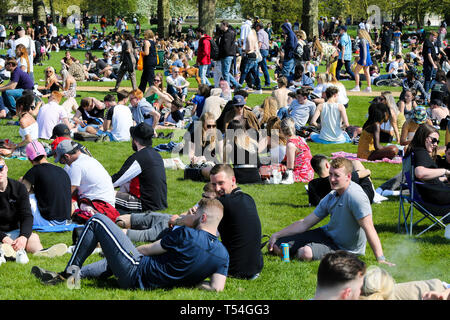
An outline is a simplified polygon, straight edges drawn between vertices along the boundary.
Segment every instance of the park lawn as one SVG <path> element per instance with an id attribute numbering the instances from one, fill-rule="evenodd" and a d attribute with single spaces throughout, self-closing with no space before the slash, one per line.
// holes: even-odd
<path id="1" fill-rule="evenodd" d="M 62 271 L 69 258 L 68 254 L 61 257 L 51 259 L 34 257 L 29 254 L 30 261 L 26 266 L 10 262 L 2 265 L 0 271 L 0 299 L 23 300 L 157 300 L 237 300 L 262 300 L 266 299 L 295 300 L 312 298 L 315 290 L 318 262 L 307 263 L 296 261 L 283 264 L 279 258 L 268 255 L 264 247 L 264 268 L 260 277 L 254 281 L 247 281 L 229 278 L 224 292 L 217 294 L 190 288 L 177 288 L 172 290 L 134 291 L 120 289 L 114 279 L 102 280 L 82 280 L 82 290 L 69 291 L 62 285 L 48 287 L 41 285 L 30 273 L 31 267 L 36 265 L 55 271 Z M 419 238 L 413 238 L 397 232 L 398 210 L 398 198 L 393 198 L 379 204 L 372 205 L 375 226 L 382 242 L 385 255 L 389 261 L 396 263 L 395 267 L 389 268 L 385 266 L 398 282 L 435 278 L 448 280 L 448 268 L 450 241 L 444 238 L 444 230 L 433 229 Z M 261 220 L 263 234 L 271 234 L 312 212 L 313 208 L 308 206 L 307 196 L 303 182 L 290 185 L 241 185 L 243 191 L 249 193 L 255 200 Z M 183 180 L 183 171 L 166 170 L 168 190 L 168 213 L 179 213 L 191 207 L 200 197 L 203 183 Z M 129 142 L 107 143 L 82 142 L 103 165 L 110 174 L 117 172 L 127 157 L 133 153 Z M 400 165 L 384 163 L 365 163 L 366 167 L 371 170 L 375 188 L 402 170 Z M 350 124 L 362 126 L 371 97 L 350 97 L 348 113 Z M 356 152 L 357 146 L 351 144 L 339 145 L 324 145 L 309 143 L 312 154 L 322 153 L 328 156 L 337 151 Z M 38 233 L 45 248 L 60 242 L 72 245 L 71 232 L 64 233 Z M 24 175 L 31 165 L 28 161 L 8 158 L 9 177 L 16 179 Z M 10 138 L 15 142 L 20 141 L 17 126 L 7 126 L 3 119 L 0 123 L 0 138 Z M 360 258 L 369 265 L 376 264 L 376 260 L 368 244 L 365 255 Z M 262 102 L 267 95 L 257 95 L 251 94 L 247 104 L 252 107 Z M 83 97 L 88 96 L 103 97 L 105 92 L 78 92 Z M 100 255 L 92 255 L 86 263 L 100 260 Z M 153 145 L 169 142 L 167 140 L 155 139 Z M 170 157 L 170 153 L 160 153 L 165 158 Z M 328 219 L 324 219 L 319 225 L 327 223 Z M 420 226 L 426 226 L 429 222 L 423 222 Z"/>

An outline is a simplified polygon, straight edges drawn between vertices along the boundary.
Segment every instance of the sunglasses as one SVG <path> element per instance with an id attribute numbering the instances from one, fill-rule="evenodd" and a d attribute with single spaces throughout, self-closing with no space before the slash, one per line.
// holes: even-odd
<path id="1" fill-rule="evenodd" d="M 208 129 L 212 128 L 216 128 L 216 125 L 208 125 L 206 126 Z"/>
<path id="2" fill-rule="evenodd" d="M 242 105 L 234 105 L 234 107 L 241 108 L 245 107 Z"/>
<path id="3" fill-rule="evenodd" d="M 154 82 L 161 82 L 161 80 L 157 79 L 155 79 Z"/>
<path id="4" fill-rule="evenodd" d="M 432 144 L 437 144 L 438 146 L 440 142 L 439 139 L 435 138 L 431 138 L 431 140 L 430 140 Z"/>
<path id="5" fill-rule="evenodd" d="M 2 170 L 7 166 L 5 165 L 0 165 L 0 172 L 4 171 Z"/>

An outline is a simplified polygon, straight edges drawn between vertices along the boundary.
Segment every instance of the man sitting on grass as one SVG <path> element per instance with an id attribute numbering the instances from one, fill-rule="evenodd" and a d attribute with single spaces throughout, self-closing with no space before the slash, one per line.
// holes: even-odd
<path id="1" fill-rule="evenodd" d="M 68 288 L 80 288 L 80 279 L 104 277 L 113 275 L 117 277 L 118 282 L 121 288 L 130 289 L 142 289 L 171 288 L 181 286 L 197 286 L 202 289 L 221 292 L 224 288 L 228 271 L 229 257 L 227 251 L 217 237 L 217 228 L 223 216 L 223 206 L 216 199 L 202 199 L 196 213 L 192 215 L 193 227 L 180 227 L 164 236 L 161 240 L 135 248 L 132 242 L 121 230 L 117 225 L 103 215 L 96 214 L 87 223 L 77 243 L 72 256 L 63 272 L 56 273 L 34 266 L 31 271 L 43 284 L 52 285 L 66 281 Z M 101 246 L 106 259 L 82 267 L 85 261 L 96 247 L 98 242 Z M 209 277 L 210 281 L 203 281 Z"/>
<path id="2" fill-rule="evenodd" d="M 324 198 L 320 202 L 313 213 L 272 235 L 268 244 L 268 251 L 281 256 L 282 252 L 280 248 L 281 243 L 288 243 L 290 247 L 290 255 L 303 261 L 320 260 L 325 254 L 338 250 L 343 250 L 364 256 L 367 242 L 368 241 L 378 262 L 390 265 L 394 265 L 385 260 L 381 243 L 373 223 L 371 206 L 367 196 L 359 185 L 351 181 L 353 166 L 350 160 L 343 158 L 335 158 L 330 163 L 330 175 L 329 179 L 332 191 Z M 330 214 L 330 220 L 328 224 L 322 227 L 310 230 L 315 225 Z"/>

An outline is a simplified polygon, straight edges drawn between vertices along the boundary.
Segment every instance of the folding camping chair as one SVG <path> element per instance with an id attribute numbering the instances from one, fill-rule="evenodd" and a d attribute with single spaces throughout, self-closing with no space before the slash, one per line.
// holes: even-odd
<path id="1" fill-rule="evenodd" d="M 411 153 L 408 157 L 404 157 L 402 163 L 403 168 L 402 169 L 406 183 L 401 184 L 400 195 L 398 227 L 398 232 L 401 232 L 402 226 L 409 235 L 413 235 L 413 228 L 420 222 L 426 218 L 431 219 L 432 224 L 424 230 L 416 235 L 419 236 L 427 231 L 436 225 L 445 229 L 444 219 L 450 215 L 450 206 L 439 206 L 423 201 L 417 189 L 418 184 L 424 186 L 433 190 L 437 190 L 437 187 L 415 180 L 413 160 L 414 153 Z M 414 208 L 424 216 L 420 218 L 414 223 Z M 439 213 L 431 213 L 432 208 L 438 212 Z M 409 208 L 407 208 L 407 203 L 409 203 Z M 409 194 L 404 193 L 408 190 Z M 440 218 L 436 217 L 438 216 L 443 216 Z"/>

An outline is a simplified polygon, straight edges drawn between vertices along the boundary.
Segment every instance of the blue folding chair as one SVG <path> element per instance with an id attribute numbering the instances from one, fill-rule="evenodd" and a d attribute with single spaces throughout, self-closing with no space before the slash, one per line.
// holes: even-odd
<path id="1" fill-rule="evenodd" d="M 438 226 L 445 229 L 446 225 L 443 221 L 450 215 L 450 206 L 439 206 L 423 201 L 417 189 L 418 184 L 432 190 L 438 190 L 438 187 L 415 180 L 413 160 L 414 155 L 413 151 L 408 157 L 404 157 L 402 163 L 402 170 L 406 183 L 401 184 L 400 195 L 399 213 L 398 224 L 398 232 L 402 232 L 402 227 L 408 235 L 413 235 L 413 228 L 417 226 L 421 221 L 427 218 L 433 223 L 424 230 L 417 234 L 418 237 L 433 227 Z M 418 220 L 414 222 L 414 207 L 422 215 Z M 404 191 L 410 191 L 407 193 Z M 407 207 L 409 203 L 409 209 Z"/>

